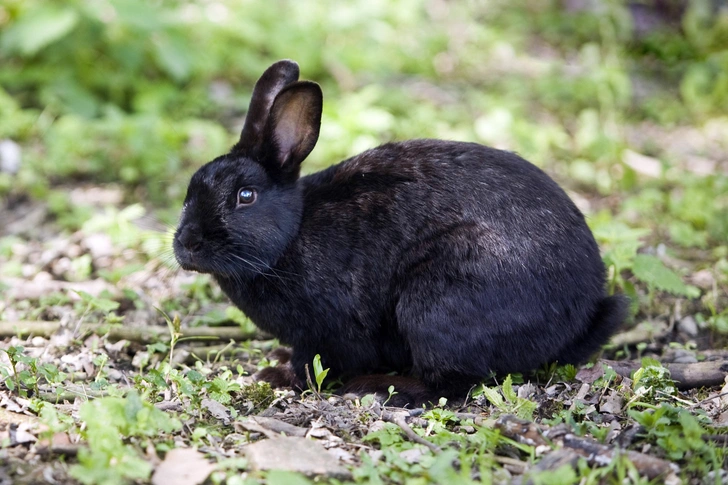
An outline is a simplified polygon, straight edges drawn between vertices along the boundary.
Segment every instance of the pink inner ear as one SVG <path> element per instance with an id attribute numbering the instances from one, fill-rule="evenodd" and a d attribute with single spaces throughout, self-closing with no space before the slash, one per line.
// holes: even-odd
<path id="1" fill-rule="evenodd" d="M 318 85 L 301 83 L 291 86 L 284 90 L 275 100 L 269 121 L 271 141 L 277 153 L 277 162 L 280 167 L 300 164 L 313 148 L 316 142 L 320 122 L 321 100 Z"/>
<path id="2" fill-rule="evenodd" d="M 279 121 L 276 127 L 276 139 L 279 150 L 281 164 L 285 164 L 288 160 L 292 152 L 296 147 L 300 141 L 300 128 L 298 125 L 298 116 L 292 116 L 289 114 Z"/>
<path id="3" fill-rule="evenodd" d="M 306 122 L 306 103 L 300 99 L 293 99 L 286 104 L 283 112 L 277 121 L 275 131 L 275 138 L 278 145 L 281 165 L 285 164 L 309 134 L 309 128 Z"/>

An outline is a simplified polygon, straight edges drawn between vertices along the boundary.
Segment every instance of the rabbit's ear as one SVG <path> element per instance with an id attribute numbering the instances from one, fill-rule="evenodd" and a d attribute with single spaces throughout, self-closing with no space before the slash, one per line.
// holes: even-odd
<path id="1" fill-rule="evenodd" d="M 267 123 L 272 106 L 278 94 L 288 85 L 298 80 L 299 74 L 299 65 L 292 60 L 281 60 L 270 66 L 261 76 L 255 85 L 245 122 L 239 141 L 233 148 L 232 152 L 242 152 L 251 156 L 257 155 L 263 144 L 263 133 Z"/>
<path id="2" fill-rule="evenodd" d="M 316 144 L 319 134 L 321 119 L 323 98 L 321 89 L 318 84 L 308 81 L 301 81 L 291 84 L 284 88 L 276 98 L 269 117 L 264 136 L 264 161 L 272 171 L 278 173 L 287 179 L 295 179 L 298 175 L 300 163 L 307 157 Z"/>

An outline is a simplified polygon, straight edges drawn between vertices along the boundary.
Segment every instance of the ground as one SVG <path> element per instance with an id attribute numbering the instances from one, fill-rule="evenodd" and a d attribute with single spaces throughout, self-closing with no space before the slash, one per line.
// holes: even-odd
<path id="1" fill-rule="evenodd" d="M 0 428 L 0 483 L 271 483 L 728 483 L 728 158 L 727 11 L 716 2 L 692 0 L 683 8 L 669 2 L 593 1 L 459 3 L 417 0 L 334 2 L 252 2 L 242 11 L 233 0 L 143 3 L 69 1 L 52 7 L 39 0 L 22 0 L 0 5 Z M 320 82 L 326 95 L 321 140 L 303 168 L 309 173 L 384 141 L 421 137 L 468 140 L 516 151 L 554 176 L 588 218 L 608 269 L 609 292 L 625 293 L 632 301 L 630 316 L 602 352 L 582 367 L 548 365 L 530 375 L 499 376 L 472 389 L 465 402 L 439 402 L 421 409 L 389 407 L 388 396 L 339 396 L 316 361 L 310 363 L 316 377 L 303 394 L 254 382 L 253 373 L 275 363 L 276 340 L 260 331 L 228 301 L 209 277 L 179 270 L 169 244 L 190 173 L 231 146 L 242 123 L 253 82 L 266 66 L 281 57 L 299 60 L 303 78 Z"/>

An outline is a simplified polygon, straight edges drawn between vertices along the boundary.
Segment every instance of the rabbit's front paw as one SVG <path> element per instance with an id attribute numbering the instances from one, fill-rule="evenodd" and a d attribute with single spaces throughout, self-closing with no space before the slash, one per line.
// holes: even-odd
<path id="1" fill-rule="evenodd" d="M 272 367 L 268 367 L 261 370 L 254 374 L 253 377 L 256 381 L 261 381 L 268 382 L 273 388 L 300 388 L 299 382 L 292 367 L 290 362 L 286 362 Z"/>

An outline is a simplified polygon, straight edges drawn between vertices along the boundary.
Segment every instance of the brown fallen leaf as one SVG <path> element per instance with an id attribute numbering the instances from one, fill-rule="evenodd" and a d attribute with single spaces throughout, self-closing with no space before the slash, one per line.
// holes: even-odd
<path id="1" fill-rule="evenodd" d="M 579 381 L 586 384 L 593 384 L 597 379 L 601 378 L 604 374 L 604 369 L 602 365 L 597 364 L 589 368 L 583 368 L 579 370 L 575 377 Z"/>
<path id="2" fill-rule="evenodd" d="M 222 404 L 214 400 L 210 399 L 203 399 L 201 403 L 201 407 L 206 410 L 215 418 L 221 421 L 224 425 L 228 425 L 231 419 L 231 415 L 228 409 Z"/>
<path id="3" fill-rule="evenodd" d="M 258 416 L 254 416 L 249 418 L 251 420 L 269 430 L 279 434 L 284 434 L 288 436 L 295 436 L 304 437 L 308 430 L 279 420 L 278 419 Z"/>
<path id="4" fill-rule="evenodd" d="M 351 473 L 339 463 L 338 459 L 330 453 L 319 443 L 308 439 L 297 437 L 278 437 L 259 441 L 244 447 L 243 450 L 254 470 L 281 470 L 298 472 L 308 476 L 323 476 L 341 479 L 347 479 L 351 477 Z"/>
<path id="5" fill-rule="evenodd" d="M 29 431 L 30 426 L 26 423 L 22 423 L 18 425 L 12 424 L 8 427 L 9 441 L 9 445 L 12 446 L 33 443 L 37 441 L 37 439 L 33 433 Z"/>
<path id="6" fill-rule="evenodd" d="M 609 394 L 603 397 L 600 402 L 599 407 L 600 413 L 619 414 L 624 404 L 624 399 L 614 390 L 610 390 Z"/>
<path id="7" fill-rule="evenodd" d="M 194 449 L 188 448 L 178 448 L 169 451 L 160 465 L 156 467 L 152 479 L 152 485 L 166 485 L 170 484 L 181 485 L 197 485 L 203 483 L 215 468 L 215 466 L 207 461 L 203 454 Z"/>

